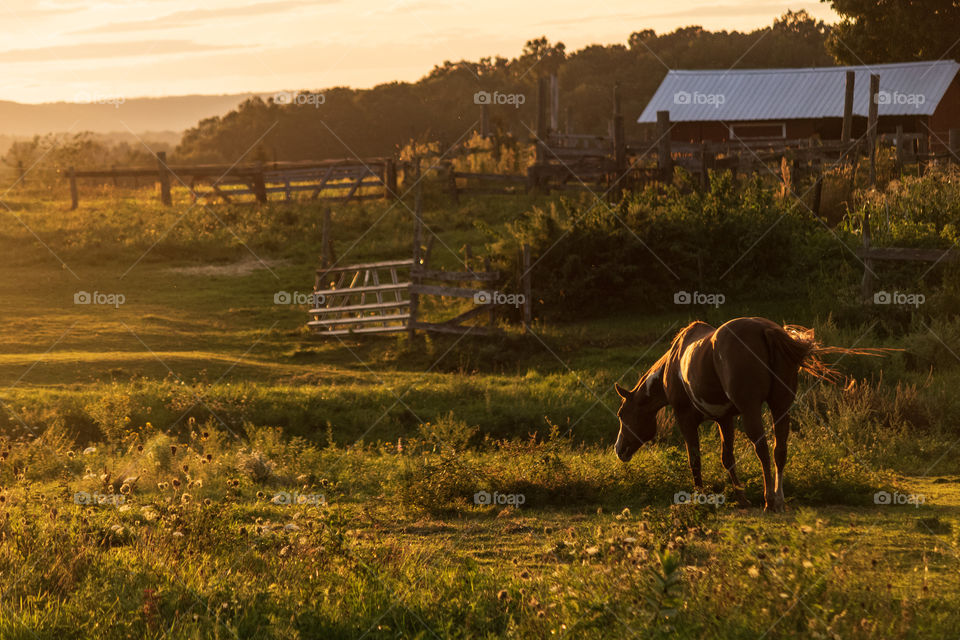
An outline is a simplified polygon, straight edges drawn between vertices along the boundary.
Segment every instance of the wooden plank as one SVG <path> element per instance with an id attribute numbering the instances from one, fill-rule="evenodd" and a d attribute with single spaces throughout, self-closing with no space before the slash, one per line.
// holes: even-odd
<path id="1" fill-rule="evenodd" d="M 926 262 L 953 261 L 960 259 L 960 251 L 953 249 L 936 249 L 900 248 L 890 247 L 871 247 L 873 248 L 860 249 L 855 252 L 862 258 L 876 260 L 899 261 L 922 261 Z"/>
<path id="2" fill-rule="evenodd" d="M 322 274 L 356 270 L 401 267 L 406 266 L 413 267 L 413 260 L 404 260 L 386 261 L 348 265 L 340 267 L 332 267 L 324 269 L 318 269 L 316 273 Z"/>
<path id="3" fill-rule="evenodd" d="M 313 320 L 307 323 L 311 326 L 334 326 L 356 324 L 374 324 L 379 323 L 405 321 L 410 318 L 410 313 L 403 314 L 381 315 L 317 320 Z M 406 329 L 406 323 L 402 326 Z"/>
<path id="4" fill-rule="evenodd" d="M 457 297 L 473 299 L 475 295 L 482 292 L 482 290 L 476 289 L 439 286 L 435 285 L 413 284 L 410 287 L 410 294 L 427 295 L 435 295 L 451 297 Z"/>
<path id="5" fill-rule="evenodd" d="M 408 288 L 411 283 L 401 283 L 397 284 L 391 284 L 367 286 L 353 287 L 353 286 L 341 289 L 316 290 L 314 293 L 326 296 L 331 295 L 337 295 L 341 296 L 346 295 L 362 294 L 379 291 L 393 291 Z"/>
<path id="6" fill-rule="evenodd" d="M 402 308 L 409 305 L 409 300 L 398 300 L 396 301 L 386 301 L 378 303 L 373 303 L 353 305 L 348 305 L 336 307 L 320 307 L 309 310 L 309 314 L 319 316 L 334 313 L 343 313 L 398 308 Z"/>
<path id="7" fill-rule="evenodd" d="M 318 334 L 322 336 L 335 336 L 357 334 L 371 334 L 380 333 L 403 332 L 408 331 L 407 325 L 397 325 L 399 326 L 375 327 L 357 327 L 346 329 L 340 329 L 324 331 L 318 330 Z"/>
<path id="8" fill-rule="evenodd" d="M 425 279 L 458 282 L 468 281 L 487 282 L 494 282 L 500 279 L 501 275 L 499 271 L 493 271 L 489 272 L 483 271 L 447 271 L 418 268 L 414 268 L 410 274 Z"/>

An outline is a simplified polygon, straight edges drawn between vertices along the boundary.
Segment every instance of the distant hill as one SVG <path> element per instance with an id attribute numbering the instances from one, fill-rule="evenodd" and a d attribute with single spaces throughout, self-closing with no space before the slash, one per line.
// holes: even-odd
<path id="1" fill-rule="evenodd" d="M 151 131 L 181 132 L 196 125 L 201 119 L 228 113 L 248 98 L 259 94 L 246 93 L 230 95 L 194 95 L 153 98 L 135 98 L 112 104 L 91 104 L 64 102 L 35 104 L 27 104 L 0 100 L 0 136 L 23 137 L 39 134 L 90 131 L 97 133 L 122 133 Z"/>

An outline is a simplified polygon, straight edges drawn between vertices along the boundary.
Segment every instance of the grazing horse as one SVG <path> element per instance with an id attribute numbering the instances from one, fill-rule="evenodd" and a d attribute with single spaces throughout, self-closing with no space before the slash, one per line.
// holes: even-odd
<path id="1" fill-rule="evenodd" d="M 821 348 L 814 339 L 812 331 L 798 327 L 783 327 L 763 317 L 736 318 L 718 328 L 696 321 L 678 332 L 669 349 L 641 378 L 633 390 L 614 385 L 623 402 L 618 412 L 620 428 L 615 447 L 618 457 L 626 463 L 644 443 L 655 439 L 657 428 L 656 413 L 668 404 L 673 408 L 684 439 L 696 490 L 702 490 L 699 425 L 707 419 L 716 421 L 719 426 L 722 445 L 722 463 L 729 475 L 739 501 L 747 503 L 736 473 L 733 448 L 735 418 L 740 415 L 743 430 L 752 442 L 763 471 L 765 511 L 782 511 L 784 507 L 783 482 L 790 422 L 789 410 L 795 398 L 799 370 L 803 369 L 818 377 L 829 379 L 833 372 L 817 358 L 817 353 L 841 351 L 837 348 Z M 776 475 L 772 473 L 762 417 L 762 405 L 765 401 L 771 411 L 774 425 Z"/>

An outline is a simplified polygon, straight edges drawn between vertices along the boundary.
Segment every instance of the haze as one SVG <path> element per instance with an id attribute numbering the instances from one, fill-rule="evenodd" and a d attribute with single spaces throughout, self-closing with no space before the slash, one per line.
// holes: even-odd
<path id="1" fill-rule="evenodd" d="M 203 4 L 182 0 L 92 3 L 76 0 L 10 0 L 0 5 L 0 17 L 5 25 L 4 49 L 0 50 L 0 100 L 32 103 L 85 100 L 98 98 L 263 92 L 289 88 L 366 87 L 395 80 L 414 81 L 445 60 L 475 59 L 490 55 L 516 56 L 527 40 L 544 34 L 552 41 L 563 41 L 571 51 L 589 44 L 625 43 L 631 32 L 650 27 L 660 33 L 695 23 L 708 29 L 747 30 L 770 24 L 773 18 L 789 9 L 805 9 L 815 17 L 832 23 L 838 18 L 829 7 L 818 2 L 761 1 L 735 4 L 680 0 L 671 3 L 617 0 L 590 5 L 591 16 L 583 19 L 584 3 L 567 0 L 517 3 L 498 0 L 483 2 L 417 0 L 356 3 L 337 0 L 262 0 L 243 4 L 212 1 Z"/>

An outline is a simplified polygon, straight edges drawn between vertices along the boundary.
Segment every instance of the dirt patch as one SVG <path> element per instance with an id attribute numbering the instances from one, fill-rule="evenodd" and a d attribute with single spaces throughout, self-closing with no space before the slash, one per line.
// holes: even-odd
<path id="1" fill-rule="evenodd" d="M 219 265 L 203 265 L 183 267 L 176 267 L 168 269 L 169 272 L 185 275 L 208 276 L 243 276 L 248 275 L 258 270 L 268 269 L 288 265 L 288 260 L 265 260 L 249 259 L 242 261 Z"/>

